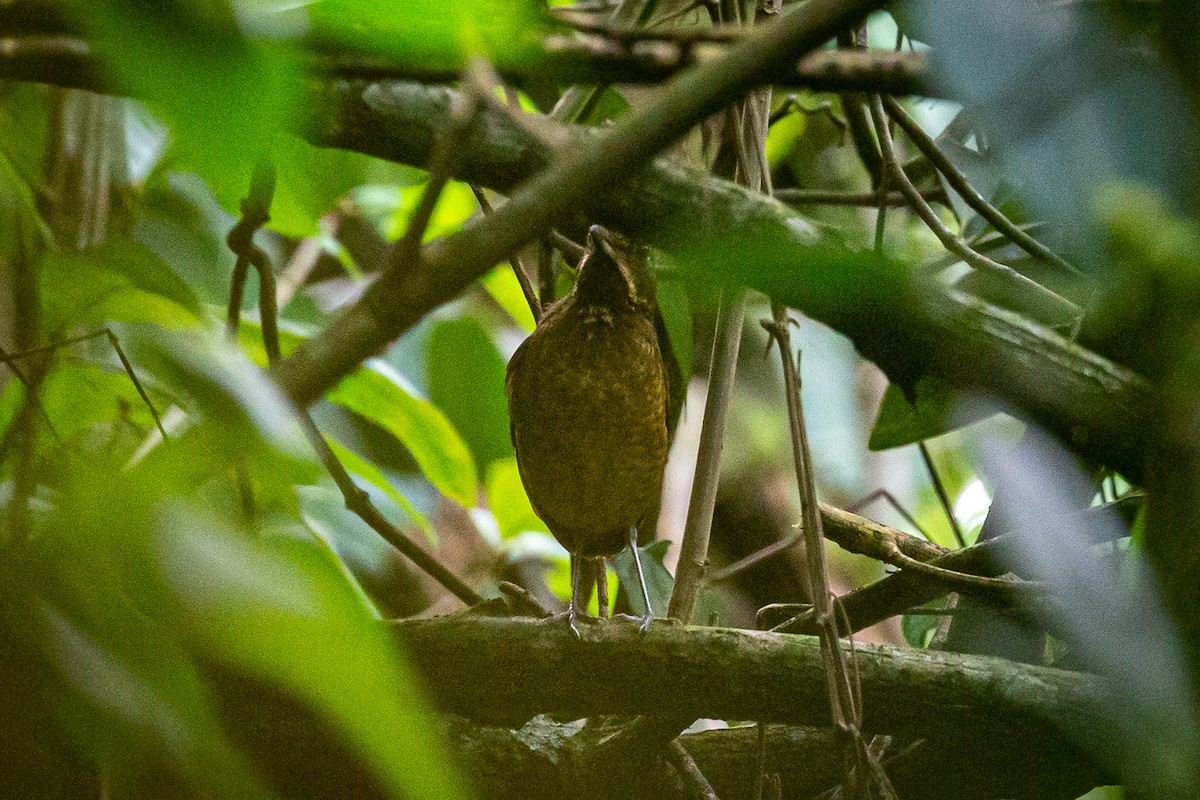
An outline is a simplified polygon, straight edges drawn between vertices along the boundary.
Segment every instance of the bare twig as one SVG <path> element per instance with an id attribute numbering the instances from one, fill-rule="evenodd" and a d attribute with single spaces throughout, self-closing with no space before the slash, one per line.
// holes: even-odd
<path id="1" fill-rule="evenodd" d="M 893 97 L 883 96 L 883 102 L 888 116 L 900 126 L 913 143 L 945 177 L 952 188 L 974 209 L 998 230 L 1031 255 L 1055 266 L 1069 276 L 1078 276 L 1080 271 L 1032 237 L 1010 220 L 971 185 L 965 176 L 940 149 L 937 144 L 903 108 Z"/>
<path id="2" fill-rule="evenodd" d="M 519 254 L 514 254 L 509 260 L 509 265 L 517 279 L 535 322 L 541 321 L 542 307 L 537 295 L 534 290 L 527 270 Z M 493 209 L 482 189 L 473 183 L 470 187 L 480 207 L 481 211 L 485 214 L 491 213 Z"/>
<path id="3" fill-rule="evenodd" d="M 924 441 L 918 442 L 918 448 L 937 496 L 950 525 L 956 540 L 960 547 L 967 547 L 965 539 L 954 513 L 953 508 L 946 491 L 934 464 L 930 453 Z"/>
<path id="4" fill-rule="evenodd" d="M 927 539 L 931 538 L 916 519 L 892 493 L 885 489 L 878 489 L 847 506 L 847 511 L 857 514 L 877 499 L 881 499 L 898 514 L 910 525 Z"/>
<path id="5" fill-rule="evenodd" d="M 107 339 L 117 355 L 125 372 L 144 403 L 147 407 L 161 435 L 166 439 L 167 435 L 158 412 L 142 383 L 134 371 L 131 363 L 122 349 L 118 338 L 112 330 L 107 327 L 87 334 L 83 334 L 50 344 L 9 355 L 0 348 L 0 362 L 10 367 L 23 383 L 27 383 L 17 365 L 17 361 L 33 356 L 50 352 L 74 344 L 102 337 Z M 46 416 L 45 420 L 49 425 L 50 421 Z"/>
<path id="6" fill-rule="evenodd" d="M 920 194 L 899 163 L 880 98 L 874 95 L 868 104 L 882 152 L 886 171 L 899 189 L 908 199 L 911 207 L 948 250 L 954 253 L 972 267 L 995 274 L 1018 290 L 1034 312 L 1059 322 L 1075 319 L 1079 314 L 1078 306 L 1013 269 L 975 251 L 960 238 L 950 231 Z"/>
<path id="7" fill-rule="evenodd" d="M 253 265 L 260 275 L 260 313 L 264 343 L 269 363 L 276 363 L 280 356 L 277 320 L 276 294 L 270 264 L 265 252 L 252 243 L 253 231 L 267 222 L 274 189 L 274 170 L 265 160 L 256 165 L 249 195 L 242 203 L 243 216 L 228 237 L 231 248 L 237 247 L 237 263 L 243 265 L 240 271 L 236 267 L 231 287 L 228 322 L 230 337 L 236 337 L 240 319 L 241 291 L 245 282 L 246 265 Z M 298 409 L 297 414 L 301 426 L 323 465 L 343 495 L 347 509 L 358 516 L 398 551 L 469 606 L 483 599 L 454 574 L 421 548 L 383 516 L 370 500 L 368 493 L 357 486 L 316 425 L 307 409 Z M 243 504 L 250 502 L 247 484 L 243 486 Z"/>
<path id="8" fill-rule="evenodd" d="M 681 742 L 677 738 L 666 746 L 665 751 L 668 761 L 675 767 L 685 786 L 686 795 L 696 800 L 718 800 L 718 796 Z"/>
<path id="9" fill-rule="evenodd" d="M 804 535 L 809 599 L 813 604 L 821 646 L 823 670 L 834 727 L 845 735 L 847 770 L 845 788 L 847 793 L 855 796 L 894 797 L 894 791 L 866 744 L 860 730 L 862 715 L 859 695 L 855 691 L 837 632 L 837 621 L 827 579 L 824 556 L 824 537 L 816 494 L 815 479 L 801 400 L 799 371 L 791 350 L 789 324 L 786 308 L 773 302 L 773 319 L 762 323 L 779 347 L 782 362 L 794 461 L 801 503 L 802 531 Z"/>
<path id="10" fill-rule="evenodd" d="M 793 206 L 816 205 L 831 205 L 873 207 L 881 205 L 894 206 L 908 206 L 908 198 L 900 192 L 850 192 L 827 190 L 776 189 L 774 196 L 779 200 Z M 922 191 L 922 197 L 933 202 L 942 199 L 942 193 L 938 191 Z"/>
<path id="11" fill-rule="evenodd" d="M 741 291 L 723 293 L 718 307 L 706 402 L 701 428 L 700 445 L 676 574 L 668 611 L 669 617 L 690 623 L 698 593 L 707 565 L 707 554 L 718 481 L 725 420 L 731 398 L 745 306 L 745 294 Z"/>

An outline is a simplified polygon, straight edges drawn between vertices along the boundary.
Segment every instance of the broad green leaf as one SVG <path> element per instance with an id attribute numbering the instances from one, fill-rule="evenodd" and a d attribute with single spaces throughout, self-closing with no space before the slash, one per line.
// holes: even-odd
<path id="1" fill-rule="evenodd" d="M 287 691 L 327 719 L 373 770 L 385 789 L 395 796 L 455 798 L 464 792 L 438 743 L 431 712 L 384 625 L 373 619 L 341 572 L 311 544 L 283 537 L 252 539 L 232 534 L 195 517 L 180 515 L 164 524 L 157 551 L 165 581 L 178 597 L 189 634 L 220 661 Z"/>
<path id="2" fill-rule="evenodd" d="M 0 259 L 10 263 L 22 259 L 35 260 L 50 241 L 49 231 L 39 214 L 30 184 L 21 176 L 8 157 L 0 154 Z"/>
<path id="3" fill-rule="evenodd" d="M 916 614 L 903 615 L 901 622 L 902 631 L 906 641 L 911 647 L 924 648 L 928 646 L 931 635 L 938 625 L 939 617 L 934 615 Z"/>
<path id="4" fill-rule="evenodd" d="M 506 363 L 481 324 L 473 318 L 464 316 L 456 319 L 440 320 L 433 325 L 427 344 L 429 388 L 431 399 L 456 428 L 472 451 L 479 471 L 483 473 L 494 460 L 512 455 L 514 451 L 510 435 L 505 388 Z"/>
<path id="5" fill-rule="evenodd" d="M 236 259 L 224 240 L 234 224 L 233 219 L 220 208 L 207 184 L 194 174 L 170 172 L 164 168 L 150 174 L 144 185 L 133 234 L 137 241 L 165 260 L 169 265 L 203 302 L 223 307 L 228 301 L 229 277 Z"/>
<path id="6" fill-rule="evenodd" d="M 203 312 L 197 298 L 165 261 L 140 243 L 122 239 L 112 239 L 97 248 L 83 252 L 59 251 L 48 253 L 43 261 L 40 276 L 46 307 L 47 328 L 58 330 L 74 325 L 101 325 L 108 322 L 154 323 L 173 330 L 195 326 Z"/>
<path id="7" fill-rule="evenodd" d="M 289 237 L 300 238 L 318 235 L 322 216 L 337 209 L 339 202 L 359 186 L 367 184 L 406 184 L 414 170 L 369 156 L 345 150 L 316 147 L 291 133 L 280 133 L 273 138 L 269 158 L 276 171 L 276 182 L 267 227 Z M 250 172 L 242 171 L 218 175 L 204 174 L 222 207 L 233 216 L 240 216 L 240 204 L 249 191 Z M 185 161 L 174 163 L 175 169 L 188 168 L 189 164 Z"/>
<path id="8" fill-rule="evenodd" d="M 504 540 L 515 540 L 520 534 L 530 531 L 549 533 L 549 529 L 533 510 L 521 480 L 515 457 L 494 460 L 487 469 L 486 488 L 488 506 L 494 517 Z"/>
<path id="9" fill-rule="evenodd" d="M 885 450 L 921 441 L 974 423 L 999 412 L 998 408 L 982 400 L 964 395 L 939 378 L 927 376 L 918 379 L 915 388 L 915 403 L 910 403 L 900 386 L 890 385 L 886 390 L 868 442 L 869 449 L 873 451 Z"/>
<path id="10" fill-rule="evenodd" d="M 112 767 L 116 781 L 136 770 L 138 759 L 152 754 L 199 796 L 269 798 L 247 759 L 228 742 L 210 691 L 183 639 L 183 627 L 170 618 L 174 608 L 164 595 L 151 547 L 162 521 L 158 512 L 163 506 L 183 501 L 178 483 L 169 472 L 141 467 L 118 473 L 71 453 L 57 462 L 56 491 L 47 517 L 38 530 L 39 554 L 34 572 L 23 576 L 29 581 L 30 621 L 37 626 L 38 642 L 64 696 L 60 707 L 81 751 Z M 191 530 L 172 530 L 173 535 L 190 536 Z"/>
<path id="11" fill-rule="evenodd" d="M 256 493 L 264 493 L 263 499 L 286 506 L 295 506 L 294 485 L 313 483 L 322 475 L 288 401 L 263 371 L 249 362 L 216 332 L 192 332 L 174 335 L 157 330 L 154 336 L 133 330 L 126 348 L 135 367 L 146 370 L 178 397 L 199 424 L 152 453 L 147 462 L 178 473 L 180 482 L 204 481 L 215 474 L 230 474 L 231 465 L 242 464 L 254 479 Z"/>
<path id="12" fill-rule="evenodd" d="M 771 167 L 774 168 L 785 162 L 792 151 L 797 141 L 803 134 L 807 126 L 807 119 L 804 113 L 793 112 L 784 117 L 769 128 L 766 140 L 765 151 L 766 158 Z"/>
<path id="13" fill-rule="evenodd" d="M 43 163 L 48 140 L 49 114 L 43 88 L 33 83 L 10 81 L 0 88 L 0 140 L 3 144 L 3 151 L 17 173 L 28 183 L 37 183 L 44 180 Z"/>
<path id="14" fill-rule="evenodd" d="M 327 435 L 326 440 L 337 458 L 350 473 L 359 477 L 383 491 L 422 531 L 431 544 L 436 544 L 437 538 L 435 529 L 420 511 L 400 492 L 394 488 L 378 467 L 352 450 L 342 445 Z"/>
<path id="15" fill-rule="evenodd" d="M 249 172 L 259 158 L 268 153 L 274 133 L 285 128 L 300 107 L 300 61 L 280 41 L 249 41 L 244 34 L 253 28 L 246 8 L 218 0 L 193 0 L 148 4 L 134 0 L 74 0 L 71 5 L 76 23 L 83 29 L 100 62 L 128 94 L 142 98 L 170 126 L 174 140 L 173 151 L 179 160 L 215 184 L 248 183 Z"/>
<path id="16" fill-rule="evenodd" d="M 657 290 L 657 298 L 662 317 L 667 330 L 671 345 L 680 369 L 683 387 L 686 387 L 693 373 L 693 345 L 692 312 L 686 290 L 680 281 L 658 281 Z"/>
<path id="17" fill-rule="evenodd" d="M 176 642 L 140 619 L 129 620 L 119 640 L 117 630 L 88 632 L 51 606 L 42 606 L 43 647 L 69 693 L 73 713 L 72 726 L 79 731 L 81 748 L 101 754 L 105 764 L 120 774 L 124 769 L 124 756 L 149 746 L 202 795 L 220 798 L 273 798 L 252 770 L 244 755 L 238 752 L 227 739 L 193 665 Z M 144 650 L 151 644 L 156 652 L 152 659 Z"/>
<path id="18" fill-rule="evenodd" d="M 470 451 L 454 427 L 435 405 L 416 396 L 404 384 L 403 379 L 388 366 L 377 360 L 346 377 L 328 396 L 329 400 L 365 417 L 396 436 L 411 452 L 422 472 L 439 491 L 465 507 L 473 507 L 478 482 L 475 464 Z"/>
<path id="19" fill-rule="evenodd" d="M 279 524 L 273 527 L 265 527 L 257 533 L 264 538 L 275 536 L 289 538 L 303 545 L 311 546 L 315 554 L 326 562 L 330 568 L 340 574 L 366 614 L 373 619 L 383 619 L 378 609 L 343 559 L 339 551 L 338 529 L 321 524 L 311 514 L 312 504 L 304 504 L 303 509 L 303 523 L 289 521 L 285 524 Z M 352 514 L 341 502 L 338 506 L 343 513 Z"/>
<path id="20" fill-rule="evenodd" d="M 39 392 L 39 399 L 56 432 L 64 438 L 69 438 L 98 424 L 113 424 L 126 418 L 145 432 L 154 428 L 154 421 L 149 408 L 145 404 L 129 376 L 118 364 L 102 366 L 75 359 L 65 359 L 58 362 L 46 378 Z M 164 406 L 159 395 L 157 409 L 161 416 Z M 108 342 L 104 340 L 103 347 L 109 349 Z"/>
<path id="21" fill-rule="evenodd" d="M 534 317 L 513 268 L 507 265 L 500 265 L 488 272 L 481 280 L 483 286 L 488 293 L 526 332 L 532 332 L 535 327 Z"/>
<path id="22" fill-rule="evenodd" d="M 372 52 L 424 70 L 460 70 L 470 56 L 485 55 L 497 63 L 513 63 L 533 57 L 541 33 L 540 4 L 526 0 L 478 0 L 472 3 L 461 3 L 454 0 L 325 0 L 306 5 L 307 19 L 313 38 L 332 48 Z"/>

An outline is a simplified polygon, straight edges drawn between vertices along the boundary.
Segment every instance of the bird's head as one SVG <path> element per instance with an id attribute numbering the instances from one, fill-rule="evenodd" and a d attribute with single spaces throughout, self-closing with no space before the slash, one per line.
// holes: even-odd
<path id="1" fill-rule="evenodd" d="M 656 305 L 654 280 L 650 270 L 647 248 L 599 225 L 594 225 L 589 228 L 585 252 L 579 263 L 575 292 L 578 297 L 594 304 L 615 305 L 627 303 L 639 311 L 652 312 Z"/>

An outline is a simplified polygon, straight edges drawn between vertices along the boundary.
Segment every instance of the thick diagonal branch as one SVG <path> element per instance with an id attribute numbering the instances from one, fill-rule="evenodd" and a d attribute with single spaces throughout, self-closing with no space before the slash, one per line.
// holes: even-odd
<path id="1" fill-rule="evenodd" d="M 623 119 L 610 130 L 592 140 L 578 140 L 558 151 L 545 168 L 533 175 L 496 212 L 452 236 L 436 240 L 423 247 L 419 270 L 406 263 L 392 263 L 368 290 L 362 300 L 281 363 L 273 372 L 284 390 L 298 405 L 309 405 L 372 354 L 417 322 L 432 306 L 450 300 L 491 267 L 580 208 L 595 209 L 609 204 L 598 199 L 612 187 L 614 178 L 628 179 L 657 153 L 686 133 L 690 128 L 768 78 L 768 65 L 803 56 L 879 5 L 879 0 L 816 0 L 745 37 L 721 59 L 683 74 L 667 85 L 653 107 Z"/>
<path id="2" fill-rule="evenodd" d="M 910 385 L 923 374 L 936 374 L 1005 402 L 1019 416 L 1053 431 L 1081 453 L 1109 465 L 1136 481 L 1141 473 L 1145 433 L 1154 392 L 1139 376 L 1014 315 L 960 294 L 918 284 L 901 265 L 816 247 L 817 237 L 806 221 L 782 204 L 662 158 L 631 183 L 608 191 L 589 206 L 596 219 L 678 255 L 695 255 L 700 231 L 726 234 L 700 242 L 711 255 L 712 268 L 759 289 L 850 337 L 860 351 L 902 385 Z M 427 163 L 432 139 L 446 121 L 451 91 L 401 83 L 342 83 L 325 85 L 308 136 L 317 142 L 419 166 Z M 487 112 L 467 145 L 459 178 L 507 192 L 542 168 L 548 158 L 540 141 L 506 115 Z M 564 129 L 539 120 L 548 137 L 562 139 L 568 135 Z"/>

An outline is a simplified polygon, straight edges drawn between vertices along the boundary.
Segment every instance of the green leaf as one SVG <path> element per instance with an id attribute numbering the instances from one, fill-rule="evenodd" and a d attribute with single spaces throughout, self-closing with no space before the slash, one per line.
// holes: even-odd
<path id="1" fill-rule="evenodd" d="M 470 56 L 485 55 L 494 62 L 502 64 L 526 61 L 534 56 L 542 29 L 540 23 L 540 4 L 526 0 L 477 0 L 471 4 L 450 0 L 326 0 L 307 5 L 307 19 L 313 38 L 334 49 L 364 50 L 428 70 L 433 69 L 460 70 Z"/>
<path id="2" fill-rule="evenodd" d="M 807 118 L 805 114 L 794 112 L 784 117 L 769 128 L 766 140 L 765 151 L 766 159 L 770 166 L 774 168 L 785 162 L 807 127 Z"/>
<path id="3" fill-rule="evenodd" d="M 439 745 L 434 717 L 384 625 L 374 620 L 344 576 L 314 544 L 284 537 L 251 539 L 230 533 L 202 519 L 178 514 L 164 523 L 158 550 L 165 583 L 178 595 L 187 632 L 220 661 L 284 689 L 325 717 L 351 744 L 393 796 L 456 798 L 465 794 Z"/>
<path id="4" fill-rule="evenodd" d="M 494 517 L 503 539 L 509 541 L 515 540 L 520 534 L 530 531 L 549 533 L 549 529 L 533 510 L 520 477 L 515 457 L 494 460 L 487 470 L 486 489 L 488 506 Z"/>
<path id="5" fill-rule="evenodd" d="M 693 338 L 691 305 L 685 288 L 680 281 L 659 281 L 657 287 L 657 298 L 662 317 L 667 330 L 671 345 L 680 369 L 684 391 L 693 373 Z"/>
<path id="6" fill-rule="evenodd" d="M 68 691 L 77 696 L 70 698 L 82 749 L 109 752 L 103 762 L 120 773 L 128 753 L 146 749 L 148 745 L 203 795 L 221 798 L 272 798 L 245 760 L 228 742 L 192 663 L 176 642 L 138 617 L 122 623 L 112 619 L 99 631 L 88 631 L 51 606 L 41 606 L 42 644 Z M 153 659 L 147 652 L 153 646 Z"/>
<path id="7" fill-rule="evenodd" d="M 101 63 L 127 94 L 142 98 L 171 127 L 175 157 L 216 185 L 239 182 L 244 187 L 255 162 L 269 151 L 273 135 L 284 128 L 300 109 L 301 67 L 299 59 L 279 41 L 249 41 L 243 31 L 253 31 L 253 18 L 244 7 L 236 9 L 222 0 L 190 0 L 149 4 L 132 0 L 73 0 L 73 18 L 83 30 Z"/>
<path id="8" fill-rule="evenodd" d="M 934 615 L 916 614 L 902 616 L 902 631 L 906 641 L 911 646 L 917 648 L 924 648 L 928 646 L 930 639 L 938 624 L 940 618 Z"/>
<path id="9" fill-rule="evenodd" d="M 339 203 L 357 187 L 368 184 L 406 184 L 413 170 L 373 157 L 345 150 L 316 147 L 291 133 L 280 133 L 273 138 L 269 156 L 276 173 L 276 183 L 266 227 L 289 237 L 300 238 L 317 235 L 320 231 L 320 220 L 326 214 L 337 209 Z M 248 170 L 213 174 L 204 172 L 202 163 L 194 165 L 186 161 L 176 161 L 173 165 L 175 169 L 193 168 L 206 178 L 223 209 L 235 216 L 240 216 L 240 204 L 249 191 L 250 174 Z"/>
<path id="10" fill-rule="evenodd" d="M 465 507 L 473 507 L 478 482 L 475 464 L 470 451 L 454 427 L 435 405 L 418 397 L 405 386 L 402 378 L 383 363 L 376 361 L 345 378 L 328 396 L 329 400 L 365 417 L 396 436 L 411 452 L 422 472 L 439 491 Z"/>
<path id="11" fill-rule="evenodd" d="M 0 90 L 0 140 L 3 144 L 4 153 L 16 171 L 26 183 L 37 183 L 44 180 L 44 157 L 48 138 L 49 116 L 44 89 L 36 84 L 23 82 L 7 82 Z"/>
<path id="12" fill-rule="evenodd" d="M 654 613 L 659 616 L 665 616 L 673 587 L 674 578 L 663 563 L 671 543 L 666 540 L 656 540 L 638 548 L 643 569 L 646 586 Z M 631 551 L 627 547 L 615 556 L 615 568 L 636 616 L 646 613 L 637 578 L 635 565 Z"/>
<path id="13" fill-rule="evenodd" d="M 154 425 L 153 417 L 129 377 L 120 366 L 104 367 L 74 359 L 65 359 L 58 362 L 46 378 L 39 392 L 39 398 L 58 435 L 69 438 L 96 425 L 114 423 L 125 416 L 143 431 L 150 431 Z M 163 411 L 160 398 L 159 413 Z"/>
<path id="14" fill-rule="evenodd" d="M 532 332 L 535 327 L 534 317 L 513 268 L 507 265 L 502 265 L 494 268 L 481 279 L 482 286 L 496 302 L 527 332 Z"/>
<path id="15" fill-rule="evenodd" d="M 480 323 L 471 317 L 460 317 L 455 319 L 439 320 L 433 326 L 427 343 L 428 357 L 429 388 L 431 399 L 457 429 L 474 454 L 477 467 L 483 473 L 494 460 L 513 455 L 505 390 L 506 362 Z"/>
<path id="16" fill-rule="evenodd" d="M 133 363 L 175 393 L 200 424 L 170 442 L 170 446 L 157 448 L 148 460 L 170 465 L 183 482 L 203 482 L 216 473 L 228 474 L 231 464 L 244 464 L 256 482 L 256 493 L 266 491 L 265 498 L 294 505 L 294 486 L 319 481 L 321 472 L 288 401 L 264 372 L 249 362 L 216 332 L 169 333 L 156 329 L 152 336 L 141 330 L 132 330 L 126 349 Z"/>
<path id="17" fill-rule="evenodd" d="M 436 237 L 459 231 L 463 225 L 477 210 L 477 201 L 468 184 L 450 180 L 442 190 L 423 236 L 423 241 L 429 241 Z M 406 233 L 410 218 L 419 206 L 426 188 L 426 183 L 399 188 L 399 203 L 393 212 L 386 227 L 385 234 L 389 239 L 399 239 Z"/>
<path id="18" fill-rule="evenodd" d="M 0 156 L 0 260 L 11 263 L 21 259 L 36 259 L 50 241 L 50 234 L 39 214 L 30 184 L 25 181 L 9 159 L 5 156 Z"/>
<path id="19" fill-rule="evenodd" d="M 903 446 L 934 437 L 988 418 L 999 411 L 995 405 L 975 397 L 970 397 L 954 389 L 951 385 L 936 377 L 928 376 L 919 379 L 915 386 L 915 403 L 910 403 L 900 386 L 888 385 L 868 441 L 869 450 L 878 451 Z"/>
<path id="20" fill-rule="evenodd" d="M 430 543 L 436 545 L 438 536 L 432 525 L 404 495 L 393 487 L 378 467 L 352 450 L 342 445 L 327 435 L 327 441 L 335 455 L 348 472 L 361 478 L 382 491 L 421 529 Z"/>
<path id="21" fill-rule="evenodd" d="M 46 304 L 46 322 L 48 329 L 59 330 L 75 324 L 99 326 L 107 322 L 154 323 L 170 329 L 181 329 L 196 325 L 203 311 L 198 299 L 165 261 L 140 243 L 122 239 L 112 239 L 96 248 L 84 252 L 60 251 L 48 253 L 43 260 L 40 279 Z"/>

